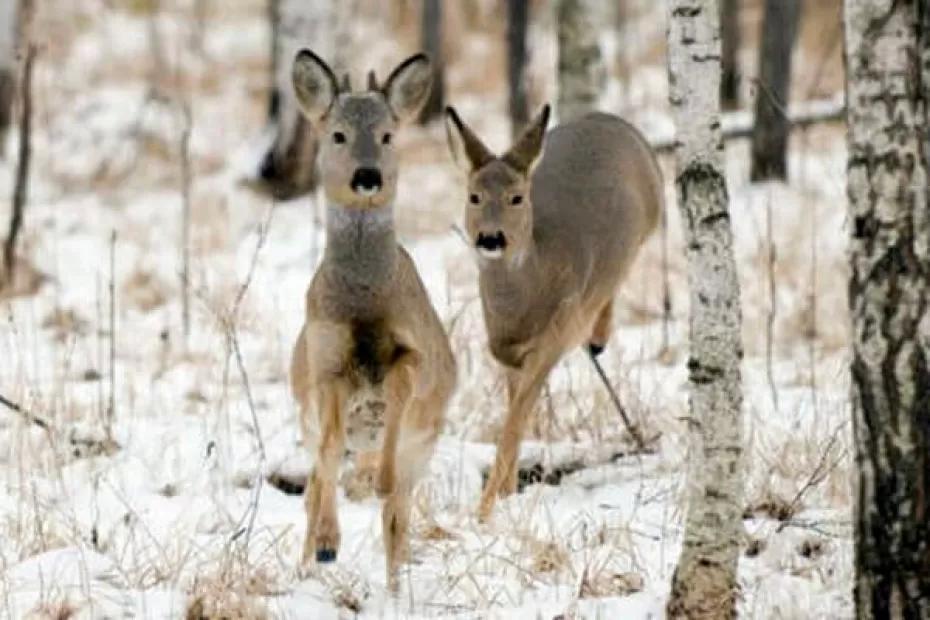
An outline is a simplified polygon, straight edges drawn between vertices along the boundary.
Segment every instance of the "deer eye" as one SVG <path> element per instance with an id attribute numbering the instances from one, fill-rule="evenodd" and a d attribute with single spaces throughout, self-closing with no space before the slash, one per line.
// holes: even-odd
<path id="1" fill-rule="evenodd" d="M 383 145 L 389 145 L 391 142 L 392 138 L 392 134 L 388 132 L 384 134 L 381 141 Z"/>
<path id="2" fill-rule="evenodd" d="M 346 141 L 346 135 L 342 132 L 337 131 L 333 133 L 333 139 L 334 143 L 339 144 L 344 144 Z"/>
<path id="3" fill-rule="evenodd" d="M 471 204 L 476 205 L 480 203 L 480 199 L 478 195 L 474 193 L 473 193 L 469 195 L 469 200 Z"/>
<path id="4" fill-rule="evenodd" d="M 523 201 L 523 196 L 521 195 L 514 195 L 511 199 L 510 203 L 512 204 L 510 205 L 520 205 Z"/>

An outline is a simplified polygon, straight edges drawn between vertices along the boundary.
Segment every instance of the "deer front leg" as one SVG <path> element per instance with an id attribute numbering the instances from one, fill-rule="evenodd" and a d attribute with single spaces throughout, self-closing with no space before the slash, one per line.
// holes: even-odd
<path id="1" fill-rule="evenodd" d="M 486 522 L 493 510 L 497 497 L 511 494 L 516 490 L 517 470 L 517 458 L 526 422 L 534 407 L 552 364 L 547 361 L 531 365 L 520 370 L 510 370 L 515 375 L 508 378 L 509 403 L 507 417 L 499 440 L 494 464 L 482 494 L 478 512 L 479 521 Z"/>
<path id="2" fill-rule="evenodd" d="M 378 496 L 384 498 L 389 496 L 394 492 L 397 476 L 397 445 L 405 412 L 409 405 L 412 393 L 414 374 L 417 370 L 416 355 L 409 351 L 395 362 L 388 372 L 384 380 L 385 408 L 385 428 L 382 447 L 380 469 L 376 489 Z"/>
<path id="3" fill-rule="evenodd" d="M 333 562 L 336 558 L 340 543 L 340 535 L 336 499 L 337 475 L 344 448 L 344 425 L 342 417 L 342 407 L 345 401 L 346 389 L 338 379 L 319 386 L 319 393 L 320 439 L 317 452 L 317 459 L 309 478 L 305 499 L 307 518 L 307 528 L 303 553 L 303 564 L 308 565 L 314 559 L 319 563 Z"/>

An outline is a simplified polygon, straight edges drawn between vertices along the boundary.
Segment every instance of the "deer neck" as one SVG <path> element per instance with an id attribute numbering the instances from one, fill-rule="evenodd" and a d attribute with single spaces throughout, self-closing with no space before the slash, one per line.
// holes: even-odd
<path id="1" fill-rule="evenodd" d="M 545 283 L 540 280 L 540 266 L 535 244 L 531 243 L 526 247 L 521 249 L 517 255 L 499 260 L 482 260 L 480 267 L 480 286 L 486 312 L 495 316 L 513 318 L 522 316 L 533 304 L 534 297 L 539 294 L 540 287 L 545 287 Z"/>
<path id="2" fill-rule="evenodd" d="M 398 250 L 393 217 L 393 209 L 389 206 L 367 209 L 331 204 L 327 208 L 326 231 L 327 242 L 323 261 L 327 268 L 350 288 L 361 287 L 368 290 L 377 290 L 391 285 L 397 261 Z"/>

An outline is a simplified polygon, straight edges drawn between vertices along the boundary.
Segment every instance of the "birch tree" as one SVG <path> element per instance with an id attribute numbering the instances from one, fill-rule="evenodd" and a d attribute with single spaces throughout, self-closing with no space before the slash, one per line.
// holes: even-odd
<path id="1" fill-rule="evenodd" d="M 16 45 L 17 0 L 0 0 L 0 158 L 4 157 L 7 132 L 12 121 L 13 103 L 15 97 L 16 69 L 15 49 Z"/>
<path id="2" fill-rule="evenodd" d="M 742 530 L 743 466 L 743 428 L 741 380 L 741 308 L 723 164 L 720 125 L 720 53 L 719 14 L 716 0 L 670 0 L 668 43 L 670 98 L 677 130 L 676 161 L 676 187 L 687 252 L 690 299 L 689 340 L 689 462 L 687 488 L 687 508 L 681 554 L 672 581 L 667 611 L 670 618 L 734 618 L 737 593 L 737 567 Z"/>
<path id="3" fill-rule="evenodd" d="M 759 75 L 756 89 L 754 126 L 751 148 L 751 180 L 787 179 L 787 152 L 790 124 L 787 110 L 790 97 L 791 61 L 793 48 L 797 33 L 801 9 L 800 0 L 766 0 L 762 29 L 762 41 L 759 54 Z"/>
<path id="4" fill-rule="evenodd" d="M 858 470 L 855 515 L 855 600 L 858 619 L 930 619 L 930 207 L 928 203 L 928 154 L 930 87 L 930 7 L 922 0 L 877 1 L 845 0 L 848 146 L 847 185 L 849 204 L 851 274 L 848 288 L 852 327 L 851 397 Z"/>
<path id="5" fill-rule="evenodd" d="M 317 142 L 313 127 L 299 111 L 291 83 L 290 71 L 293 59 L 300 48 L 312 46 L 315 52 L 328 59 L 333 58 L 335 66 L 342 66 L 335 54 L 341 11 L 336 8 L 331 0 L 268 0 L 270 4 L 272 72 L 273 84 L 269 95 L 268 120 L 272 136 L 270 146 L 261 158 L 257 174 L 261 187 L 279 199 L 288 199 L 308 193 L 315 188 L 317 180 L 315 164 L 317 148 Z"/>
<path id="6" fill-rule="evenodd" d="M 593 13 L 597 5 L 591 0 L 556 0 L 556 16 L 558 35 L 558 96 L 557 111 L 560 122 L 576 119 L 595 109 L 600 95 L 604 88 L 606 79 L 606 71 L 597 36 L 596 20 Z"/>

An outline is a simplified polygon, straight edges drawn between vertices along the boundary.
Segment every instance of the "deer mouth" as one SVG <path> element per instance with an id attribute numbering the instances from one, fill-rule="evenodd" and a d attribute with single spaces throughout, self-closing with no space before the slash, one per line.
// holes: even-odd
<path id="1" fill-rule="evenodd" d="M 500 258 L 503 254 L 507 244 L 507 241 L 502 231 L 491 234 L 483 233 L 478 233 L 475 244 L 479 255 L 488 258 Z"/>

